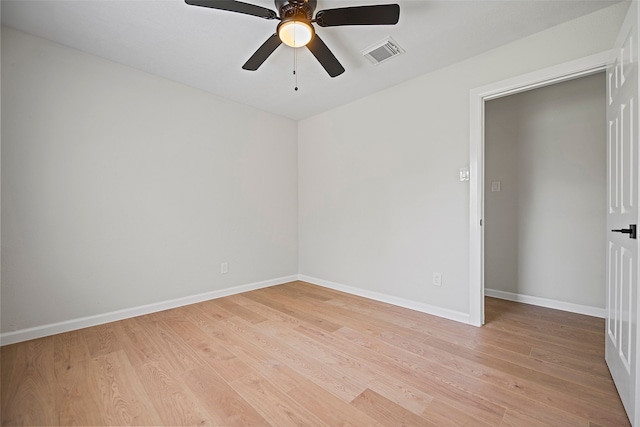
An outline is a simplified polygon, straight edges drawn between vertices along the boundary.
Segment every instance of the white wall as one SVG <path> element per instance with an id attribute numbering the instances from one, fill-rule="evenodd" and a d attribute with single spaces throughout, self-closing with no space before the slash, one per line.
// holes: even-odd
<path id="1" fill-rule="evenodd" d="M 3 27 L 2 32 L 2 267 L 1 312 L 2 332 L 51 324 L 297 274 L 297 127 L 296 122 L 223 100 L 206 93 Z M 229 274 L 220 275 L 220 262 L 229 262 Z"/>
<path id="2" fill-rule="evenodd" d="M 300 122 L 299 127 L 299 271 L 303 276 L 468 314 L 469 288 L 469 183 L 458 181 L 458 170 L 469 165 L 469 90 L 514 76 L 610 49 L 629 4 L 620 4 L 547 30 Z M 431 284 L 432 272 L 442 272 L 443 285 L 437 288 Z"/>
<path id="3" fill-rule="evenodd" d="M 603 309 L 605 301 L 606 144 L 605 73 L 594 75 L 490 101 L 485 105 L 485 288 Z M 501 181 L 501 192 L 491 192 L 491 181 Z"/>

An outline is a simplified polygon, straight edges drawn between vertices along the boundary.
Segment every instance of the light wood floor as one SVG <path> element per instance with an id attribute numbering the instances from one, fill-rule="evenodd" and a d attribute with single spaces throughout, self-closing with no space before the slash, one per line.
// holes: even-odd
<path id="1" fill-rule="evenodd" d="M 488 298 L 486 305 L 487 325 L 477 328 L 299 282 L 297 282 L 50 337 L 1 347 L 1 416 L 3 425 L 151 425 L 286 426 L 290 425 L 415 426 L 629 426 L 603 358 L 604 324 L 601 319 Z"/>

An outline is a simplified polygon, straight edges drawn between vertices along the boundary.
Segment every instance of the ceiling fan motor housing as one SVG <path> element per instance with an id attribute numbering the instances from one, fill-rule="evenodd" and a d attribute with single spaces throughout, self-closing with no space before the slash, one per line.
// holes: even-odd
<path id="1" fill-rule="evenodd" d="M 286 20 L 299 19 L 305 20 L 311 22 L 317 4 L 317 0 L 275 0 L 275 5 L 280 14 L 280 19 L 284 21 Z"/>

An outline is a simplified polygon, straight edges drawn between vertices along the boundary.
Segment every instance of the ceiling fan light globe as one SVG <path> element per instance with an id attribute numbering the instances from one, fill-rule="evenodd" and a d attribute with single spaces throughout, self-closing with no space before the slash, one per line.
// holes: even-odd
<path id="1" fill-rule="evenodd" d="M 287 45 L 295 48 L 305 46 L 310 42 L 314 35 L 314 29 L 308 22 L 291 20 L 282 22 L 278 27 L 278 35 L 282 42 Z"/>

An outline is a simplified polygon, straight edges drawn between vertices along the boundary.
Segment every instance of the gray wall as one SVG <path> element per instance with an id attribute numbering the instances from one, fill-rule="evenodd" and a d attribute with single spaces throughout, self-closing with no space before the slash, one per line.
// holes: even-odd
<path id="1" fill-rule="evenodd" d="M 606 142 L 605 75 L 600 73 L 594 75 L 486 102 L 485 110 L 485 288 L 604 309 L 605 258 Z M 501 192 L 492 192 L 491 186 L 494 181 L 501 181 Z"/>
<path id="2" fill-rule="evenodd" d="M 297 123 L 244 106 L 14 30 L 2 28 L 2 260 L 1 323 L 3 332 L 51 324 L 297 274 Z M 220 275 L 220 262 L 229 262 L 229 274 Z"/>

